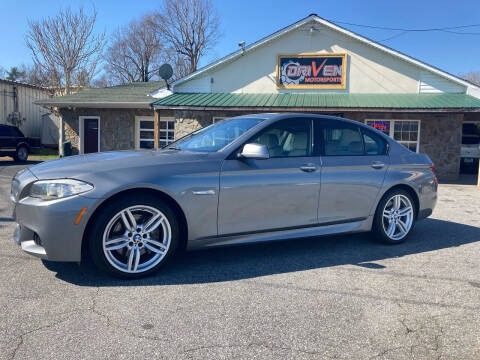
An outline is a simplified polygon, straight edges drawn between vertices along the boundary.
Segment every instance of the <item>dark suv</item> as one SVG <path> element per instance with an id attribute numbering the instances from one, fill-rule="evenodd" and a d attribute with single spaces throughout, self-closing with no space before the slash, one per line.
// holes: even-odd
<path id="1" fill-rule="evenodd" d="M 0 125 L 0 156 L 9 156 L 13 157 L 17 161 L 26 161 L 30 152 L 30 148 L 29 141 L 17 127 L 8 125 Z"/>

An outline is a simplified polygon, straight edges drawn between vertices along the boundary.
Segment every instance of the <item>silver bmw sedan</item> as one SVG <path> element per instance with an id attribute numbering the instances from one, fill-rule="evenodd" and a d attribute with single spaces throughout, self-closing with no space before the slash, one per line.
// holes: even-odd
<path id="1" fill-rule="evenodd" d="M 11 195 L 16 225 L 14 240 L 25 252 L 47 260 L 78 262 L 89 256 L 99 269 L 120 277 L 136 278 L 151 274 L 171 259 L 178 250 L 344 233 L 372 231 L 379 240 L 392 244 L 401 243 L 412 233 L 415 222 L 430 215 L 436 203 L 438 182 L 432 161 L 426 155 L 413 152 L 377 130 L 357 122 L 335 117 L 306 114 L 258 114 L 227 119 L 197 131 L 157 151 L 120 151 L 68 157 L 36 165 L 19 172 L 12 181 Z"/>

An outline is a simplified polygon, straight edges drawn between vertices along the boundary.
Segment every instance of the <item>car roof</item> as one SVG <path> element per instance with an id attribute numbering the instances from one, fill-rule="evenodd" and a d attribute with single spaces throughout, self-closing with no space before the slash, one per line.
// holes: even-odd
<path id="1" fill-rule="evenodd" d="M 329 120 L 335 120 L 348 122 L 357 125 L 359 124 L 364 125 L 363 123 L 346 118 L 338 116 L 328 115 L 323 114 L 301 113 L 293 113 L 287 112 L 289 113 L 265 113 L 247 114 L 235 117 L 240 117 L 259 118 L 269 120 L 278 120 L 286 118 L 305 117 L 311 118 L 315 118 Z"/>
<path id="2" fill-rule="evenodd" d="M 322 119 L 326 120 L 339 121 L 347 123 L 367 129 L 376 133 L 382 137 L 388 142 L 391 142 L 391 138 L 382 132 L 364 123 L 346 118 L 338 116 L 328 115 L 323 114 L 303 113 L 265 113 L 247 114 L 236 117 L 262 118 L 261 119 L 269 120 L 269 123 L 279 120 L 290 118 L 313 118 Z"/>

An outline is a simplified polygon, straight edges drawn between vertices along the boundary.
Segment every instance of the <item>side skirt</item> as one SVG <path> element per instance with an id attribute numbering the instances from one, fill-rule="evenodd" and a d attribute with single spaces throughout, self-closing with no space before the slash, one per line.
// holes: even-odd
<path id="1" fill-rule="evenodd" d="M 235 234 L 224 236 L 212 237 L 194 240 L 190 240 L 187 245 L 187 250 L 194 250 L 204 248 L 252 243 L 292 239 L 293 238 L 300 238 L 320 236 L 348 233 L 363 232 L 370 231 L 372 226 L 373 216 L 369 216 L 368 218 L 356 219 L 350 222 L 345 222 L 333 224 L 325 224 L 314 226 L 284 229 L 266 232 L 255 232 L 251 233 Z"/>

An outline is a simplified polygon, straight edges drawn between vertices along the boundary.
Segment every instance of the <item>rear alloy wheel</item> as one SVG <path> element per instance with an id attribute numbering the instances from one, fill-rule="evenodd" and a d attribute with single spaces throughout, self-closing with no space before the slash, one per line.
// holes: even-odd
<path id="1" fill-rule="evenodd" d="M 406 191 L 400 190 L 395 190 L 385 195 L 380 202 L 377 209 L 374 221 L 374 231 L 379 239 L 387 243 L 394 244 L 403 242 L 413 229 L 416 217 L 414 203 L 410 195 Z"/>
<path id="2" fill-rule="evenodd" d="M 178 242 L 178 225 L 174 214 L 167 205 L 162 202 L 137 196 L 133 199 L 128 198 L 124 200 L 117 206 L 106 207 L 99 217 L 101 225 L 94 228 L 94 237 L 90 243 L 92 258 L 97 266 L 115 275 L 126 278 L 137 278 L 145 276 L 155 271 L 175 252 Z"/>
<path id="3" fill-rule="evenodd" d="M 28 151 L 27 147 L 23 146 L 19 146 L 21 147 L 18 147 L 14 155 L 14 160 L 23 162 L 28 160 Z"/>

